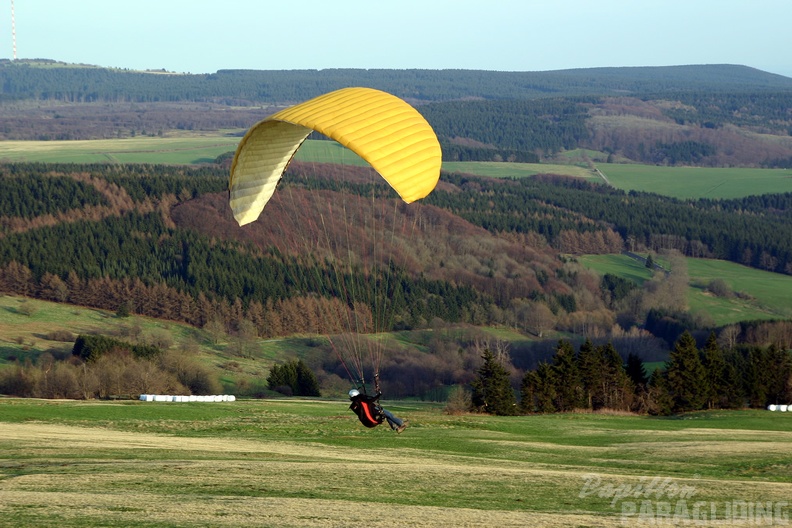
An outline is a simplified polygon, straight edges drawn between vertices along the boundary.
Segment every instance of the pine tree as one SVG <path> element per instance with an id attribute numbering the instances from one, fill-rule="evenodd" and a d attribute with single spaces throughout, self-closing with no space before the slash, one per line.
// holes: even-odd
<path id="1" fill-rule="evenodd" d="M 792 359 L 788 352 L 774 344 L 767 348 L 755 347 L 749 350 L 747 361 L 747 385 L 749 402 L 752 407 L 764 408 L 766 405 L 787 402 L 790 397 L 790 378 L 792 374 Z"/>
<path id="2" fill-rule="evenodd" d="M 516 411 L 516 401 L 511 385 L 508 371 L 495 357 L 487 347 L 482 356 L 484 363 L 479 369 L 477 378 L 472 384 L 473 392 L 472 399 L 475 406 L 490 414 L 503 415 L 514 415 Z"/>
<path id="3" fill-rule="evenodd" d="M 282 365 L 273 365 L 267 378 L 268 388 L 288 396 L 294 395 L 294 389 L 297 384 L 296 362 L 290 361 Z"/>
<path id="4" fill-rule="evenodd" d="M 707 399 L 707 391 L 708 383 L 706 371 L 700 359 L 695 340 L 690 333 L 686 331 L 678 339 L 666 365 L 668 386 L 669 392 L 673 399 L 673 411 L 682 412 L 702 409 Z"/>
<path id="5" fill-rule="evenodd" d="M 604 404 L 604 396 L 602 389 L 604 382 L 604 375 L 605 367 L 602 361 L 602 357 L 596 349 L 591 341 L 587 339 L 580 347 L 578 355 L 578 365 L 584 388 L 584 395 L 587 400 L 587 405 L 589 409 L 600 409 Z"/>
<path id="6" fill-rule="evenodd" d="M 274 390 L 286 395 L 303 396 L 321 396 L 318 383 L 315 375 L 307 365 L 300 359 L 289 361 L 282 365 L 274 365 L 271 369 L 267 381 L 270 390 Z"/>
<path id="7" fill-rule="evenodd" d="M 717 342 L 714 330 L 710 334 L 701 355 L 702 363 L 706 371 L 707 382 L 706 391 L 706 406 L 710 409 L 722 407 L 721 399 L 727 391 L 726 382 L 726 363 L 722 352 Z"/>
<path id="8" fill-rule="evenodd" d="M 524 413 L 533 413 L 536 409 L 536 390 L 539 382 L 536 371 L 525 371 L 521 384 L 520 393 L 520 410 Z"/>
<path id="9" fill-rule="evenodd" d="M 132 312 L 132 305 L 131 301 L 127 299 L 119 304 L 116 311 L 116 317 L 121 318 L 125 318 L 130 316 Z"/>
<path id="10" fill-rule="evenodd" d="M 607 408 L 625 410 L 629 409 L 635 390 L 634 385 L 625 371 L 623 360 L 610 341 L 607 344 L 597 348 L 602 357 L 601 360 L 605 366 L 605 383 L 603 387 L 604 399 L 604 406 Z"/>
<path id="11" fill-rule="evenodd" d="M 584 407 L 587 403 L 584 393 L 583 385 L 577 364 L 575 352 L 572 344 L 568 341 L 562 340 L 557 344 L 552 366 L 557 381 L 556 394 L 556 407 L 558 411 L 570 411 L 576 408 Z"/>
<path id="12" fill-rule="evenodd" d="M 734 409 L 745 407 L 745 397 L 744 380 L 740 373 L 744 371 L 744 359 L 736 350 L 728 350 L 723 352 L 724 356 L 725 364 L 723 380 L 723 393 L 720 400 L 722 407 Z"/>
<path id="13" fill-rule="evenodd" d="M 658 368 L 652 373 L 648 382 L 648 393 L 649 398 L 648 405 L 648 412 L 651 414 L 665 416 L 672 414 L 673 410 L 674 402 L 673 398 L 669 391 L 667 372 Z"/>
<path id="14" fill-rule="evenodd" d="M 312 370 L 301 359 L 297 361 L 295 368 L 296 372 L 296 380 L 295 395 L 304 396 L 313 396 L 317 397 L 321 395 L 318 382 L 316 377 Z"/>
<path id="15" fill-rule="evenodd" d="M 636 389 L 647 386 L 648 376 L 642 360 L 634 353 L 630 352 L 628 355 L 626 365 L 626 372 L 635 385 Z"/>
<path id="16" fill-rule="evenodd" d="M 557 411 L 555 403 L 557 399 L 556 389 L 558 385 L 558 381 L 556 377 L 555 372 L 550 364 L 543 362 L 538 367 L 536 372 L 537 380 L 537 384 L 535 393 L 536 405 L 536 410 L 541 413 L 552 413 Z"/>
<path id="17" fill-rule="evenodd" d="M 288 396 L 321 396 L 319 389 L 319 384 L 314 373 L 302 359 L 296 359 L 287 362 L 282 365 L 273 365 L 267 378 L 267 386 L 272 390 L 277 391 Z"/>

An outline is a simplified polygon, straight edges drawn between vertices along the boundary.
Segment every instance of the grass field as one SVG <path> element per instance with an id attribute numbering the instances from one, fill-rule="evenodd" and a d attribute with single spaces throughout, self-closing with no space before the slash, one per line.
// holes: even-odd
<path id="1" fill-rule="evenodd" d="M 627 525 L 647 526 L 657 521 L 733 520 L 732 505 L 743 504 L 749 521 L 764 511 L 762 519 L 784 520 L 792 487 L 789 446 L 792 442 L 792 414 L 764 411 L 708 412 L 665 419 L 624 415 L 572 414 L 502 418 L 479 415 L 449 416 L 433 405 L 390 401 L 389 409 L 412 423 L 401 436 L 382 427 L 370 430 L 361 426 L 343 401 L 239 401 L 232 403 L 197 403 L 89 402 L 0 399 L 0 527 L 38 526 L 79 527 L 300 526 L 443 527 L 478 526 L 605 527 Z"/>
<path id="2" fill-rule="evenodd" d="M 53 162 L 76 163 L 122 163 L 179 164 L 211 163 L 218 155 L 235 150 L 240 138 L 218 134 L 171 137 L 140 137 L 124 139 L 72 141 L 0 141 L 0 160 L 8 162 Z"/>
<path id="3" fill-rule="evenodd" d="M 691 312 L 705 312 L 718 326 L 746 320 L 792 318 L 792 305 L 789 301 L 792 296 L 792 277 L 759 270 L 726 261 L 688 258 L 687 263 L 691 286 L 688 295 L 688 302 Z M 632 280 L 639 284 L 651 277 L 650 271 L 642 264 L 624 255 L 587 255 L 579 258 L 580 262 L 587 267 L 595 270 L 601 274 L 610 273 Z M 733 292 L 739 292 L 744 295 L 727 298 L 717 297 L 705 291 L 708 284 L 715 279 L 723 279 Z"/>
<path id="4" fill-rule="evenodd" d="M 605 174 L 613 186 L 620 189 L 650 192 L 680 198 L 735 198 L 760 194 L 792 192 L 792 170 L 788 169 L 669 167 L 631 164 L 599 164 L 598 168 Z"/>
<path id="5" fill-rule="evenodd" d="M 557 174 L 589 179 L 596 179 L 595 175 L 588 169 L 572 164 L 555 164 L 492 162 L 444 162 L 442 167 L 444 171 L 464 173 L 499 178 L 519 178 L 532 176 L 538 174 Z"/>
<path id="6" fill-rule="evenodd" d="M 212 162 L 218 155 L 235 150 L 242 130 L 199 133 L 182 133 L 174 136 L 82 141 L 0 141 L 0 161 L 17 162 L 29 161 L 38 162 L 192 164 Z M 792 170 L 785 169 L 666 167 L 632 164 L 601 164 L 597 166 L 606 176 L 612 185 L 619 189 L 644 191 L 682 198 L 733 198 L 754 194 L 792 192 Z M 542 173 L 560 174 L 601 182 L 601 178 L 586 167 L 573 163 L 545 163 L 445 162 L 443 171 L 464 173 L 499 178 L 520 178 Z M 308 140 L 297 153 L 296 160 L 366 165 L 362 159 L 336 142 Z M 594 160 L 597 153 L 591 151 L 586 154 Z M 579 150 L 569 154 L 579 156 Z"/>

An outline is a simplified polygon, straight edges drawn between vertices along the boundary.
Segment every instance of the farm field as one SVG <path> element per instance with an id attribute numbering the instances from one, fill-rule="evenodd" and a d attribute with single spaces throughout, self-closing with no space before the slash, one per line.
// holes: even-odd
<path id="1" fill-rule="evenodd" d="M 463 173 L 499 178 L 516 178 L 529 177 L 538 174 L 556 174 L 594 180 L 601 182 L 601 179 L 586 168 L 571 164 L 520 163 L 500 162 L 444 162 L 442 167 L 443 171 Z"/>
<path id="2" fill-rule="evenodd" d="M 792 169 L 731 168 L 670 167 L 630 164 L 599 164 L 598 168 L 603 172 L 614 187 L 627 191 L 633 190 L 653 193 L 680 198 L 697 198 L 728 199 L 760 194 L 792 192 Z"/>
<path id="3" fill-rule="evenodd" d="M 788 518 L 792 476 L 788 450 L 792 437 L 788 413 L 761 411 L 702 412 L 671 418 L 584 414 L 569 414 L 504 417 L 444 414 L 438 406 L 413 402 L 389 402 L 388 407 L 412 423 L 401 436 L 383 428 L 366 429 L 358 423 L 343 400 L 239 400 L 233 403 L 82 402 L 0 399 L 0 526 L 118 527 L 211 526 L 416 526 L 638 526 L 707 521 L 727 526 L 784 521 Z"/>
<path id="4" fill-rule="evenodd" d="M 0 141 L 0 161 L 11 162 L 120 163 L 183 164 L 212 163 L 219 155 L 236 150 L 242 130 L 200 134 L 183 134 L 172 137 L 141 137 L 122 139 L 79 141 Z M 602 164 L 597 165 L 614 187 L 624 190 L 637 190 L 681 198 L 734 198 L 755 194 L 792 192 L 792 169 L 666 167 L 634 164 Z M 602 182 L 601 178 L 590 169 L 576 164 L 485 162 L 447 162 L 442 165 L 444 171 L 500 178 L 521 178 L 543 173 L 559 174 Z M 308 140 L 297 153 L 296 159 L 300 161 L 366 165 L 364 161 L 355 154 L 334 141 Z"/>
<path id="5" fill-rule="evenodd" d="M 235 150 L 240 138 L 221 134 L 170 137 L 150 137 L 144 136 L 125 139 L 60 141 L 0 141 L 0 161 L 9 162 L 93 163 L 121 163 L 184 164 L 211 163 L 218 155 Z"/>
<path id="6" fill-rule="evenodd" d="M 760 270 L 725 261 L 687 258 L 690 287 L 688 294 L 688 303 L 692 313 L 702 312 L 708 315 L 717 326 L 748 320 L 787 318 L 792 317 L 792 307 L 788 301 L 792 296 L 792 277 Z M 625 255 L 588 255 L 577 258 L 583 265 L 602 274 L 611 273 L 634 281 L 639 284 L 651 277 L 650 271 L 642 264 Z M 706 291 L 707 286 L 713 279 L 723 279 L 733 292 L 745 294 L 741 297 L 719 298 Z"/>

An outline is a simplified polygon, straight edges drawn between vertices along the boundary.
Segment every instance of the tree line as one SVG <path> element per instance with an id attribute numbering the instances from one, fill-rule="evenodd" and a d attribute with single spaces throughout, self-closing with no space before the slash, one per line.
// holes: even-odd
<path id="1" fill-rule="evenodd" d="M 488 99 L 557 97 L 571 95 L 638 94 L 681 92 L 767 91 L 789 89 L 792 81 L 742 66 L 713 65 L 630 68 L 597 68 L 540 72 L 501 72 L 474 70 L 439 70 L 335 69 L 313 70 L 220 70 L 215 73 L 171 73 L 159 71 L 155 74 L 138 71 L 63 64 L 52 61 L 5 61 L 0 61 L 0 83 L 3 87 L 2 101 L 26 99 L 55 100 L 72 102 L 223 101 L 227 104 L 297 102 L 348 86 L 368 86 L 384 90 L 403 98 L 421 101 L 453 100 L 475 97 Z"/>
<path id="2" fill-rule="evenodd" d="M 497 355 L 487 348 L 483 355 L 483 362 L 472 385 L 471 407 L 494 414 L 547 413 L 587 410 L 608 410 L 666 415 L 708 409 L 764 408 L 768 405 L 792 401 L 792 354 L 777 345 L 723 349 L 718 343 L 715 334 L 711 333 L 703 348 L 699 349 L 692 335 L 686 331 L 680 336 L 665 365 L 648 374 L 642 361 L 635 355 L 629 354 L 625 361 L 611 343 L 595 346 L 587 339 L 576 352 L 570 341 L 560 340 L 551 359 L 524 373 L 521 380 L 518 403 L 510 383 L 510 365 L 508 356 Z"/>
<path id="3" fill-rule="evenodd" d="M 476 141 L 482 144 L 529 153 L 541 153 L 546 157 L 563 149 L 572 150 L 589 137 L 589 132 L 586 126 L 587 110 L 583 103 L 592 102 L 596 99 L 551 99 L 529 100 L 522 99 L 483 101 L 468 101 L 437 103 L 422 106 L 418 109 L 426 118 L 439 136 L 447 141 L 459 138 Z"/>

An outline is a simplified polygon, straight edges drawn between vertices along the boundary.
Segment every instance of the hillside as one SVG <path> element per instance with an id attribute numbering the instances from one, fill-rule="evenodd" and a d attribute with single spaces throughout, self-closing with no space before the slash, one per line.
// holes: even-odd
<path id="1" fill-rule="evenodd" d="M 683 269 L 632 285 L 585 270 L 573 257 L 585 254 L 615 254 L 627 248 L 673 258 L 679 254 L 727 260 L 771 272 L 792 274 L 791 194 L 719 200 L 674 199 L 540 173 L 551 160 L 593 173 L 602 161 L 628 168 L 633 160 L 666 166 L 721 166 L 782 167 L 792 164 L 792 92 L 787 79 L 733 66 L 579 70 L 544 75 L 441 71 L 219 72 L 213 76 L 161 75 L 94 68 L 66 68 L 43 62 L 0 65 L 8 76 L 0 103 L 1 137 L 31 140 L 147 137 L 164 149 L 190 149 L 179 141 L 211 130 L 206 144 L 220 150 L 192 165 L 162 166 L 151 151 L 140 153 L 140 164 L 0 164 L 0 291 L 121 314 L 130 313 L 199 327 L 213 339 L 228 338 L 227 357 L 258 357 L 263 340 L 298 335 L 341 336 L 355 334 L 391 352 L 382 373 L 396 395 L 421 395 L 454 383 L 467 383 L 477 364 L 480 327 L 512 333 L 514 367 L 524 370 L 551 356 L 558 336 L 615 343 L 619 351 L 659 362 L 684 329 L 700 338 L 757 313 L 713 319 L 691 313 Z M 240 229 L 227 208 L 227 156 L 222 155 L 250 125 L 284 104 L 340 83 L 366 84 L 366 79 L 411 101 L 435 129 L 444 149 L 444 162 L 478 160 L 531 164 L 540 174 L 529 178 L 500 180 L 445 171 L 435 192 L 420 202 L 407 207 L 367 168 L 295 160 L 261 220 Z M 313 361 L 329 387 L 345 374 L 337 361 Z M 332 358 L 335 343 L 309 337 L 307 347 Z M 745 345 L 769 345 L 771 331 L 743 335 Z M 112 150 L 85 159 L 114 159 Z M 784 311 L 761 314 L 761 318 L 783 316 Z M 392 332 L 425 332 L 405 337 Z"/>
<path id="2" fill-rule="evenodd" d="M 470 384 L 480 365 L 483 346 L 509 351 L 512 384 L 519 387 L 522 374 L 553 360 L 560 337 L 582 347 L 586 339 L 615 358 L 631 355 L 642 361 L 662 362 L 682 332 L 689 331 L 702 342 L 713 332 L 730 338 L 730 346 L 790 346 L 789 322 L 744 322 L 742 317 L 706 318 L 690 311 L 688 274 L 661 245 L 700 253 L 723 251 L 754 259 L 761 267 L 789 269 L 791 236 L 777 236 L 788 230 L 789 196 L 777 195 L 744 200 L 685 202 L 637 193 L 628 194 L 574 179 L 540 177 L 506 181 L 448 173 L 427 199 L 407 206 L 368 168 L 295 161 L 260 219 L 240 229 L 233 220 L 227 202 L 227 169 L 211 166 L 0 164 L 0 292 L 13 295 L 0 308 L 10 314 L 0 327 L 1 389 L 15 395 L 69 397 L 79 394 L 107 397 L 162 390 L 197 393 L 231 392 L 250 396 L 265 394 L 263 370 L 293 357 L 304 359 L 319 378 L 323 390 L 339 395 L 352 377 L 343 354 L 353 352 L 360 364 L 379 365 L 383 385 L 391 397 L 445 398 L 449 386 Z M 640 284 L 587 271 L 573 255 L 618 253 L 625 245 L 656 248 L 658 256 L 672 260 L 669 276 L 661 272 Z M 115 338 L 163 350 L 154 363 L 134 353 L 80 370 L 68 352 L 77 332 L 112 333 Z M 719 323 L 740 322 L 746 330 L 734 335 Z M 751 405 L 764 406 L 766 397 L 756 396 Z M 776 317 L 785 311 L 766 312 L 761 317 Z M 751 306 L 762 306 L 761 294 Z M 646 411 L 638 399 L 633 408 Z"/>
<path id="3" fill-rule="evenodd" d="M 408 100 L 422 112 L 440 137 L 446 161 L 494 161 L 533 162 L 564 159 L 563 152 L 588 148 L 595 158 L 618 162 L 637 162 L 661 165 L 792 167 L 792 79 L 741 66 L 709 65 L 645 68 L 602 68 L 545 72 L 502 72 L 447 70 L 222 71 L 205 75 L 166 75 L 37 61 L 0 62 L 0 140 L 63 140 L 177 136 L 203 131 L 224 131 L 235 136 L 277 109 L 345 86 L 360 85 L 382 89 Z"/>
<path id="4" fill-rule="evenodd" d="M 626 193 L 573 179 L 541 176 L 514 181 L 445 173 L 439 186 L 428 198 L 410 206 L 401 203 L 369 168 L 294 162 L 262 219 L 240 230 L 231 217 L 225 192 L 227 171 L 219 167 L 192 168 L 145 165 L 100 165 L 12 164 L 0 165 L 0 284 L 6 291 L 116 310 L 127 301 L 137 313 L 182 321 L 201 327 L 217 316 L 232 330 L 244 317 L 255 323 L 261 337 L 317 329 L 317 321 L 304 319 L 306 301 L 312 304 L 327 332 L 342 330 L 338 319 L 326 316 L 339 307 L 325 300 L 342 298 L 349 307 L 356 304 L 339 282 L 325 280 L 343 262 L 348 284 L 366 284 L 387 279 L 394 310 L 391 324 L 403 328 L 423 327 L 435 319 L 456 324 L 506 324 L 534 334 L 547 325 L 575 333 L 584 319 L 587 331 L 608 336 L 619 312 L 609 305 L 598 280 L 558 254 L 618 254 L 625 246 L 658 251 L 675 250 L 691 256 L 718 258 L 788 274 L 792 265 L 792 236 L 789 232 L 790 195 L 778 195 L 730 200 L 678 200 L 640 193 Z M 628 326 L 642 324 L 645 313 L 637 312 L 620 323 Z M 540 304 L 553 314 L 541 322 L 531 310 Z M 358 298 L 374 307 L 374 298 Z"/>
<path id="5" fill-rule="evenodd" d="M 792 79 L 739 65 L 701 65 L 658 67 L 593 68 L 539 72 L 508 72 L 465 70 L 370 70 L 350 69 L 258 71 L 254 70 L 221 70 L 213 74 L 154 75 L 144 72 L 64 64 L 53 61 L 0 61 L 0 84 L 3 88 L 2 100 L 55 100 L 73 102 L 130 102 L 222 101 L 228 104 L 273 104 L 294 103 L 343 87 L 360 85 L 384 90 L 407 100 L 424 102 L 471 98 L 492 99 L 532 98 L 587 95 L 638 95 L 667 92 L 778 91 L 792 89 Z"/>

